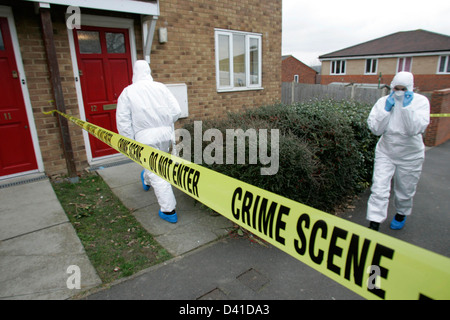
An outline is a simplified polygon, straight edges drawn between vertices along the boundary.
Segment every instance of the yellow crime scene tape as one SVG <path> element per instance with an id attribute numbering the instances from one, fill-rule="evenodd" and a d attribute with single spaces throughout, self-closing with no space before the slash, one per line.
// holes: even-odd
<path id="1" fill-rule="evenodd" d="M 445 300 L 450 299 L 450 258 L 438 254 L 305 205 L 219 173 L 168 153 L 163 152 L 82 120 L 55 110 L 45 113 L 50 114 L 57 112 L 140 165 L 160 176 L 182 191 L 276 247 L 363 297 L 369 299 L 434 299 Z"/>
<path id="2" fill-rule="evenodd" d="M 430 117 L 450 117 L 450 113 L 443 113 L 441 114 L 430 114 Z"/>

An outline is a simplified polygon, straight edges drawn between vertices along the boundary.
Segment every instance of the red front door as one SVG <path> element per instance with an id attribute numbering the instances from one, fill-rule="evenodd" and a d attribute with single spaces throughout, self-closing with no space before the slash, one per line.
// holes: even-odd
<path id="1" fill-rule="evenodd" d="M 19 75 L 14 54 L 8 23 L 6 18 L 0 18 L 0 88 L 1 92 L 0 101 L 0 176 L 3 176 L 37 169 L 37 164 L 24 102 Z"/>
<path id="2" fill-rule="evenodd" d="M 95 27 L 87 27 L 83 26 L 80 30 L 74 29 L 74 34 L 75 44 L 85 112 L 87 121 L 112 131 L 117 132 L 116 123 L 116 106 L 117 100 L 122 90 L 132 82 L 132 71 L 128 32 L 128 29 L 119 29 Z M 95 158 L 112 154 L 118 152 L 89 134 L 92 157 Z"/>

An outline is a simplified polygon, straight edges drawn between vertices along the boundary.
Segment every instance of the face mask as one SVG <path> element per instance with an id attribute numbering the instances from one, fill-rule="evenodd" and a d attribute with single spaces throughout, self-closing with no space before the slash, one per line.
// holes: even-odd
<path id="1" fill-rule="evenodd" d="M 404 97 L 405 93 L 405 91 L 401 91 L 401 90 L 399 91 L 395 91 L 394 94 L 396 98 L 400 98 Z"/>

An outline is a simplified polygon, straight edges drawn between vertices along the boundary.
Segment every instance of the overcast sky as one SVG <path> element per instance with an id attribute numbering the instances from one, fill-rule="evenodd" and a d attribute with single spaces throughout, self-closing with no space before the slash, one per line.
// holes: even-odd
<path id="1" fill-rule="evenodd" d="M 450 35 L 450 2 L 446 0 L 377 0 L 373 1 L 361 0 L 324 0 L 320 1 L 306 0 L 282 0 L 283 10 L 282 55 L 292 55 L 309 66 L 320 64 L 318 56 L 397 32 L 420 29 Z"/>

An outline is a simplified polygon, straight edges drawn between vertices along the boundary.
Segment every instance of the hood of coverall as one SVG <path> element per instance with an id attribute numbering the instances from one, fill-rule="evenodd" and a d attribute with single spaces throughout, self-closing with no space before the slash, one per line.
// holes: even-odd
<path id="1" fill-rule="evenodd" d="M 407 88 L 407 90 L 412 92 L 414 87 L 414 77 L 412 73 L 403 71 L 396 74 L 391 83 L 391 89 L 393 92 L 394 87 L 398 85 L 403 86 Z"/>
<path id="2" fill-rule="evenodd" d="M 142 60 L 138 60 L 135 64 L 133 70 L 133 75 L 132 82 L 135 83 L 144 80 L 153 81 L 153 79 L 151 75 L 151 70 L 149 65 L 146 61 Z"/>

